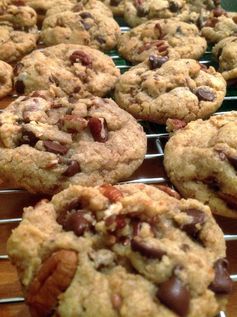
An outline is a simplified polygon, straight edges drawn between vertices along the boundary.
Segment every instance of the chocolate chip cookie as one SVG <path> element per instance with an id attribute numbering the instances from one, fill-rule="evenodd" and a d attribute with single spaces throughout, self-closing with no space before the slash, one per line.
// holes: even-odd
<path id="1" fill-rule="evenodd" d="M 55 315 L 62 317 L 82 316 L 112 317 L 116 316 L 157 317 L 191 316 L 213 317 L 225 307 L 227 294 L 231 291 L 232 283 L 227 270 L 227 262 L 225 258 L 225 244 L 222 232 L 212 216 L 209 208 L 196 200 L 179 200 L 171 196 L 173 191 L 163 186 L 162 190 L 142 184 L 117 186 L 105 185 L 98 187 L 89 187 L 73 186 L 54 196 L 50 202 L 43 200 L 34 207 L 25 208 L 22 222 L 13 232 L 8 242 L 8 252 L 11 260 L 17 267 L 29 307 L 34 316 L 41 317 Z"/>
<path id="2" fill-rule="evenodd" d="M 228 37 L 224 39 L 219 42 L 214 46 L 212 51 L 213 53 L 216 57 L 219 62 L 219 67 L 220 71 L 225 79 L 230 83 L 237 78 L 237 36 L 231 36 L 233 37 Z"/>
<path id="3" fill-rule="evenodd" d="M 117 45 L 117 41 L 120 34 L 120 28 L 116 21 L 112 18 L 100 13 L 97 9 L 87 11 L 85 10 L 78 12 L 68 11 L 48 16 L 43 23 L 41 34 L 41 39 L 46 46 L 56 45 L 62 43 L 81 44 L 105 51 L 113 49 Z"/>
<path id="4" fill-rule="evenodd" d="M 1 1 L 0 4 L 0 22 L 5 21 L 9 22 L 15 29 L 24 30 L 26 30 L 30 28 L 35 26 L 37 21 L 37 15 L 34 9 L 28 6 L 14 5 L 12 4 L 8 1 Z"/>
<path id="5" fill-rule="evenodd" d="M 167 57 L 162 57 L 151 55 L 148 60 L 135 66 L 121 76 L 116 84 L 115 93 L 115 99 L 118 104 L 137 118 L 164 124 L 168 118 L 180 119 L 186 122 L 200 118 L 204 118 L 208 116 L 219 108 L 223 100 L 226 93 L 226 83 L 223 77 L 213 67 L 207 68 L 200 65 L 197 61 L 189 59 L 173 60 L 168 61 Z"/>
<path id="6" fill-rule="evenodd" d="M 9 94 L 12 90 L 13 86 L 13 68 L 8 64 L 2 61 L 0 61 L 0 98 L 2 98 Z"/>
<path id="7" fill-rule="evenodd" d="M 25 55 L 31 52 L 35 48 L 37 43 L 38 35 L 35 31 L 26 33 L 22 31 L 16 31 L 11 25 L 4 22 L 3 24 L 0 24 L 0 60 L 8 62 L 14 62 L 19 60 Z"/>
<path id="8" fill-rule="evenodd" d="M 72 183 L 87 185 L 100 184 L 104 182 L 114 183 L 127 178 L 139 167 L 143 160 L 146 152 L 146 137 L 142 128 L 131 115 L 121 109 L 110 99 L 102 99 L 98 97 L 93 97 L 86 99 L 73 100 L 69 97 L 56 98 L 55 93 L 51 88 L 51 92 L 35 92 L 29 96 L 18 98 L 0 114 L 0 138 L 1 142 L 0 153 L 0 179 L 11 181 L 13 185 L 23 187 L 32 192 L 42 192 L 48 194 L 56 192 Z"/>
<path id="9" fill-rule="evenodd" d="M 113 61 L 110 57 L 97 50 L 90 48 L 86 46 L 69 44 L 60 44 L 55 46 L 49 47 L 44 49 L 36 50 L 24 58 L 16 65 L 15 72 L 15 88 L 18 94 L 27 94 L 38 89 L 47 89 L 52 86 L 56 87 L 59 93 L 63 95 L 68 95 L 72 97 L 85 97 L 93 95 L 104 96 L 113 88 L 120 74 Z"/>
<path id="10" fill-rule="evenodd" d="M 227 15 L 222 15 L 217 17 L 213 17 L 209 18 L 202 29 L 202 34 L 206 39 L 208 42 L 212 43 L 216 43 L 227 37 L 235 35 L 237 35 L 237 15 L 233 16 L 228 15 L 226 14 Z"/>
<path id="11" fill-rule="evenodd" d="M 71 1 L 65 0 L 60 0 L 57 4 L 56 6 L 53 6 L 48 9 L 46 13 L 46 17 L 67 11 L 76 12 L 80 12 L 86 10 L 97 10 L 102 14 L 112 17 L 113 16 L 111 10 L 104 4 L 100 1 L 94 0 L 85 0 L 77 1 L 69 0 Z"/>
<path id="12" fill-rule="evenodd" d="M 194 24 L 190 24 L 173 19 L 167 19 L 165 20 L 155 20 L 149 21 L 138 26 L 128 32 L 121 35 L 118 42 L 118 49 L 120 54 L 126 59 L 133 63 L 137 63 L 142 61 L 149 57 L 152 54 L 158 54 L 162 56 L 168 56 L 170 59 L 187 58 L 199 59 L 205 51 L 207 46 L 205 39 L 200 36 L 198 29 Z"/>
<path id="13" fill-rule="evenodd" d="M 171 18 L 176 16 L 180 14 L 184 8 L 185 4 L 185 0 L 166 0 L 162 1 L 148 0 L 126 0 L 125 3 L 124 16 L 125 20 L 129 25 L 133 27 L 143 23 L 147 21 L 147 20 L 163 18 Z"/>
<path id="14" fill-rule="evenodd" d="M 237 141 L 237 112 L 234 111 L 226 114 L 211 117 L 208 121 L 198 120 L 190 123 L 185 127 L 177 131 L 169 140 L 165 148 L 165 155 L 164 162 L 167 173 L 172 182 L 184 197 L 190 197 L 195 198 L 210 206 L 211 209 L 214 213 L 229 217 L 237 218 L 237 196 L 236 185 L 237 181 L 236 177 L 237 157 L 236 145 Z"/>
<path id="15" fill-rule="evenodd" d="M 124 14 L 124 10 L 125 0 L 99 0 L 101 1 L 112 11 L 114 16 L 123 16 Z"/>

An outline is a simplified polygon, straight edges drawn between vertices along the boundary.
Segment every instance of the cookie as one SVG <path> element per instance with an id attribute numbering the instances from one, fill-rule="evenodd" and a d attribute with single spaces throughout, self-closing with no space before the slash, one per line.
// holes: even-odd
<path id="1" fill-rule="evenodd" d="M 7 2 L 2 1 L 0 4 L 0 23 L 6 21 L 10 23 L 15 29 L 23 30 L 27 30 L 30 28 L 35 26 L 37 21 L 37 15 L 35 11 L 35 10 L 28 6 L 20 6 L 8 4 Z"/>
<path id="2" fill-rule="evenodd" d="M 123 16 L 124 14 L 124 12 L 125 0 L 99 0 L 101 1 L 111 10 L 114 16 Z"/>
<path id="3" fill-rule="evenodd" d="M 236 189 L 237 177 L 236 179 L 237 141 L 237 112 L 233 111 L 222 115 L 214 116 L 207 121 L 199 120 L 189 123 L 186 127 L 177 131 L 169 140 L 165 148 L 165 154 L 164 163 L 166 171 L 171 181 L 183 196 L 195 198 L 210 206 L 211 210 L 215 213 L 223 216 L 237 218 L 237 194 Z"/>
<path id="4" fill-rule="evenodd" d="M 147 20 L 163 18 L 171 18 L 176 16 L 180 14 L 184 8 L 185 4 L 185 0 L 165 0 L 161 1 L 149 0 L 125 0 L 124 17 L 125 20 L 129 25 L 133 27 L 143 23 L 147 21 Z"/>
<path id="5" fill-rule="evenodd" d="M 237 78 L 237 37 L 235 36 L 231 36 L 233 37 L 228 37 L 224 39 L 219 42 L 214 46 L 212 51 L 213 53 L 216 57 L 219 62 L 219 67 L 220 71 L 225 79 L 226 80 L 230 82 L 231 81 Z"/>
<path id="6" fill-rule="evenodd" d="M 227 262 L 225 258 L 225 244 L 222 231 L 215 222 L 208 207 L 193 199 L 179 200 L 154 187 L 142 184 L 117 186 L 105 185 L 94 188 L 90 187 L 72 186 L 54 196 L 50 202 L 43 200 L 34 207 L 25 208 L 22 222 L 13 232 L 8 242 L 8 252 L 11 260 L 17 267 L 24 290 L 27 302 L 34 316 L 41 317 L 55 315 L 62 317 L 81 316 L 113 317 L 117 316 L 158 317 L 191 316 L 214 317 L 225 306 L 227 294 L 231 291 L 232 283 L 227 270 Z M 172 194 L 172 190 L 162 187 L 166 191 Z"/>
<path id="7" fill-rule="evenodd" d="M 97 10 L 102 14 L 112 17 L 113 16 L 111 10 L 104 4 L 100 1 L 94 0 L 82 0 L 77 2 L 77 1 L 60 0 L 57 4 L 56 6 L 53 6 L 48 9 L 46 13 L 46 17 L 67 11 L 78 12 L 80 12 L 86 10 Z"/>
<path id="8" fill-rule="evenodd" d="M 49 47 L 44 49 L 36 50 L 24 58 L 16 65 L 15 72 L 15 89 L 20 94 L 27 94 L 38 89 L 47 89 L 52 86 L 56 87 L 59 93 L 73 97 L 85 97 L 93 95 L 104 96 L 113 88 L 120 74 L 113 61 L 110 57 L 97 50 L 90 48 L 86 46 L 70 44 L 60 44 L 55 46 Z"/>
<path id="9" fill-rule="evenodd" d="M 128 32 L 121 35 L 118 42 L 118 49 L 120 54 L 126 59 L 133 63 L 137 63 L 141 62 L 147 58 L 152 54 L 158 54 L 162 56 L 168 56 L 170 59 L 187 58 L 199 59 L 205 51 L 207 46 L 205 39 L 200 36 L 198 29 L 194 24 L 190 24 L 173 19 L 168 19 L 164 20 L 151 20 L 136 27 Z"/>
<path id="10" fill-rule="evenodd" d="M 7 24 L 0 24 L 0 60 L 8 62 L 14 62 L 19 60 L 25 55 L 31 52 L 36 46 L 38 37 L 38 33 L 36 33 L 36 30 L 27 33 L 22 31 L 17 31 L 11 26 Z"/>
<path id="11" fill-rule="evenodd" d="M 94 10 L 75 12 L 71 11 L 67 11 L 46 17 L 43 23 L 41 34 L 41 39 L 46 46 L 50 46 L 62 43 L 80 44 L 89 46 L 104 51 L 114 49 L 117 44 L 117 41 L 120 34 L 120 28 L 116 21 L 112 18 L 100 13 L 101 12 L 95 9 Z"/>
<path id="12" fill-rule="evenodd" d="M 202 34 L 206 39 L 208 42 L 212 43 L 216 43 L 227 37 L 232 36 L 237 34 L 237 16 L 228 16 L 223 15 L 216 17 L 212 17 L 208 19 L 206 23 L 202 29 Z"/>
<path id="13" fill-rule="evenodd" d="M 200 65 L 197 61 L 188 59 L 174 60 L 167 61 L 167 58 L 151 55 L 148 60 L 135 66 L 121 76 L 116 84 L 115 93 L 115 99 L 119 106 L 120 106 L 137 118 L 156 122 L 165 125 L 167 118 L 180 119 L 186 122 L 199 118 L 203 118 L 207 117 L 218 109 L 223 102 L 226 91 L 226 83 L 220 73 L 216 72 L 213 67 L 207 68 Z"/>
<path id="14" fill-rule="evenodd" d="M 13 86 L 13 68 L 8 64 L 2 61 L 0 61 L 0 98 L 2 98 L 9 94 L 12 90 Z"/>
<path id="15" fill-rule="evenodd" d="M 30 96 L 19 98 L 4 110 L 0 115 L 0 137 L 1 141 L 0 154 L 0 177 L 5 180 L 11 181 L 13 185 L 25 188 L 31 192 L 42 192 L 47 194 L 54 193 L 66 187 L 71 183 L 75 184 L 92 185 L 107 182 L 113 183 L 128 178 L 139 167 L 143 160 L 146 152 L 146 137 L 140 124 L 129 114 L 120 108 L 110 99 L 103 99 L 96 97 L 71 101 L 70 97 L 55 97 L 55 91 L 49 92 L 35 92 Z"/>

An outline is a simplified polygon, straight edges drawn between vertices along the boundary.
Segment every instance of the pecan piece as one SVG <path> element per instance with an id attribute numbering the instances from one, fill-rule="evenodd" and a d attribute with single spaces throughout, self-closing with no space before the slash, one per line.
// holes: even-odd
<path id="1" fill-rule="evenodd" d="M 73 278 L 77 268 L 78 256 L 76 252 L 71 250 L 60 250 L 53 253 L 41 266 L 39 271 L 37 275 L 33 280 L 29 288 L 27 293 L 26 300 L 35 316 L 44 317 L 48 317 L 52 313 L 56 306 L 57 302 L 58 296 L 66 290 L 70 284 Z"/>
<path id="2" fill-rule="evenodd" d="M 105 184 L 100 187 L 100 190 L 104 196 L 108 198 L 111 202 L 116 202 L 120 200 L 123 196 L 122 192 L 113 186 L 109 184 Z"/>
<path id="3" fill-rule="evenodd" d="M 63 128 L 63 130 L 71 132 L 80 132 L 86 128 L 87 126 L 87 120 L 86 120 L 80 116 L 75 114 L 70 114 L 72 115 L 66 115 L 60 120 L 60 124 L 62 124 Z"/>
<path id="4" fill-rule="evenodd" d="M 105 143 L 108 139 L 108 132 L 107 123 L 105 119 L 104 118 L 100 118 L 92 117 L 94 118 L 90 118 L 88 122 L 88 126 L 93 137 L 95 141 Z"/>
<path id="5" fill-rule="evenodd" d="M 76 50 L 78 51 L 74 51 L 69 58 L 72 64 L 80 62 L 83 66 L 90 67 L 92 66 L 92 61 L 89 55 L 88 55 L 82 51 Z"/>
<path id="6" fill-rule="evenodd" d="M 175 198 L 179 200 L 181 199 L 181 197 L 178 192 L 177 192 L 173 189 L 167 186 L 163 185 L 159 185 L 155 186 L 157 187 L 162 191 L 166 193 L 170 196 Z"/>

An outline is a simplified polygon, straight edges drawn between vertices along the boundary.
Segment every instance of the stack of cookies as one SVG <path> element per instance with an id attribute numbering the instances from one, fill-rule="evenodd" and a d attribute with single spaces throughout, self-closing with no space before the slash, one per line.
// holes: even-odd
<path id="1" fill-rule="evenodd" d="M 230 58 L 236 39 L 237 15 L 224 11 L 217 0 L 30 0 L 0 0 L 0 98 L 11 95 L 11 102 L 0 114 L 0 179 L 9 185 L 48 197 L 35 205 L 24 209 L 22 221 L 9 238 L 7 247 L 10 259 L 17 269 L 27 304 L 33 317 L 106 317 L 214 317 L 227 306 L 227 295 L 232 291 L 223 233 L 214 218 L 213 213 L 237 219 L 237 193 L 235 189 L 237 162 L 237 112 L 210 117 L 222 104 L 226 94 L 227 80 L 234 78 L 237 56 Z M 168 177 L 179 192 L 165 185 L 125 184 L 142 164 L 147 150 L 147 138 L 139 120 L 165 125 L 170 133 L 170 139 L 165 147 L 164 166 Z M 207 41 L 216 44 L 212 51 L 220 60 L 220 71 L 199 61 L 207 49 Z M 129 70 L 121 74 L 111 57 L 117 52 Z M 120 29 L 121 17 L 129 27 Z"/>

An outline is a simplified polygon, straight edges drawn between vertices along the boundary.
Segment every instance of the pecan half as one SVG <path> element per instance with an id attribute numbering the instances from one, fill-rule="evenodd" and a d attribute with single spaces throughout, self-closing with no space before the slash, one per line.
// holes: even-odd
<path id="1" fill-rule="evenodd" d="M 42 265 L 37 275 L 33 280 L 28 290 L 28 293 L 26 299 L 34 316 L 45 317 L 49 316 L 53 311 L 56 308 L 58 296 L 66 290 L 70 284 L 73 278 L 76 271 L 78 259 L 78 255 L 75 251 L 67 250 L 61 250 L 53 253 Z"/>
<path id="2" fill-rule="evenodd" d="M 109 184 L 105 184 L 100 187 L 100 189 L 101 193 L 106 197 L 112 202 L 116 202 L 120 200 L 123 196 L 122 192 L 115 187 Z"/>

